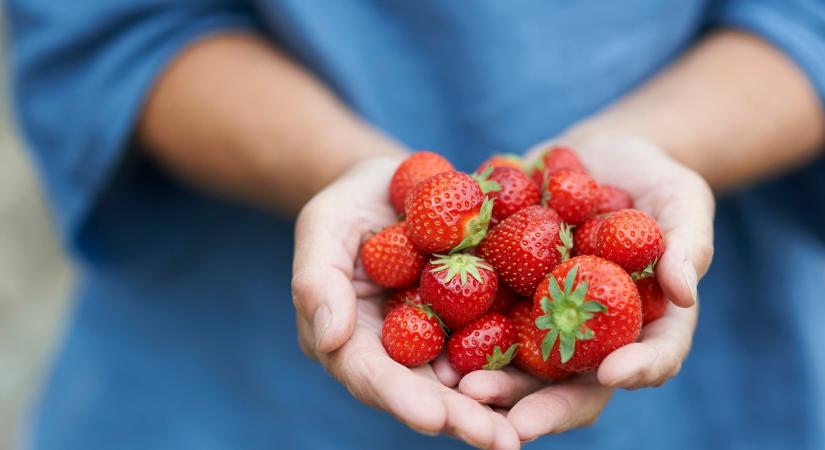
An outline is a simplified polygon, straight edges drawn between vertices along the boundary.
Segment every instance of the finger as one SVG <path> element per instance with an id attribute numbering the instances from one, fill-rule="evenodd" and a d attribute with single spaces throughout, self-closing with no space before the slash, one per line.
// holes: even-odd
<path id="1" fill-rule="evenodd" d="M 679 372 L 682 363 L 689 351 L 698 316 L 698 304 L 688 308 L 680 308 L 668 304 L 668 310 L 663 317 L 648 325 L 643 329 L 641 341 L 620 348 L 609 355 L 602 363 L 597 372 L 599 382 L 607 386 L 635 389 L 645 387 L 660 386 Z"/>
<path id="2" fill-rule="evenodd" d="M 444 431 L 461 439 L 469 444 L 479 448 L 489 448 L 495 440 L 497 428 L 494 419 L 496 413 L 486 408 L 479 403 L 446 387 L 442 387 L 442 393 L 447 412 L 447 423 Z"/>
<path id="3" fill-rule="evenodd" d="M 518 450 L 521 446 L 518 434 L 511 423 L 507 420 L 506 416 L 494 411 L 493 418 L 495 425 L 495 434 L 492 446 L 490 448 L 493 450 Z"/>
<path id="4" fill-rule="evenodd" d="M 598 385 L 589 374 L 572 379 L 542 389 L 526 397 L 512 407 L 508 415 L 508 419 L 513 425 L 518 434 L 521 441 L 529 441 L 546 434 L 560 433 L 575 427 L 587 426 L 595 422 L 604 407 L 612 395 L 612 388 Z"/>
<path id="5" fill-rule="evenodd" d="M 315 350 L 314 337 L 311 324 L 301 315 L 296 315 L 296 325 L 298 333 L 298 338 L 299 346 L 303 353 L 309 358 L 316 361 L 318 358 Z"/>
<path id="6" fill-rule="evenodd" d="M 443 353 L 432 362 L 432 368 L 438 380 L 445 386 L 452 388 L 456 386 L 461 378 L 460 374 L 450 365 L 447 355 Z"/>
<path id="7" fill-rule="evenodd" d="M 497 406 L 510 407 L 527 395 L 541 388 L 545 383 L 514 368 L 508 367 L 501 370 L 481 370 L 472 372 L 464 376 L 459 383 L 459 391 L 471 398 L 483 403 Z"/>

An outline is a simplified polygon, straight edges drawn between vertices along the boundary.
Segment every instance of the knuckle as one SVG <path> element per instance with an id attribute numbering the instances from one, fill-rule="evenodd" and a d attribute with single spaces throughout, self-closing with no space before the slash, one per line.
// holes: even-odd
<path id="1" fill-rule="evenodd" d="M 306 270 L 299 270 L 293 274 L 291 285 L 293 303 L 298 311 L 309 312 L 305 310 L 307 300 L 313 296 L 316 291 L 318 284 L 318 278 L 312 271 Z"/>

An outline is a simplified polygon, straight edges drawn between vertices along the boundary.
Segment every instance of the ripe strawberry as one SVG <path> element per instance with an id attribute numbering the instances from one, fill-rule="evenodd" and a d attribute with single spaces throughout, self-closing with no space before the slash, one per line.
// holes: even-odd
<path id="1" fill-rule="evenodd" d="M 445 334 L 435 314 L 426 306 L 403 305 L 389 312 L 384 322 L 382 330 L 382 343 L 389 356 L 394 360 L 408 367 L 415 367 L 426 363 L 436 358 L 443 348 L 445 343 Z"/>
<path id="2" fill-rule="evenodd" d="M 475 173 L 482 173 L 489 167 L 497 168 L 500 167 L 511 167 L 524 172 L 524 163 L 521 157 L 517 155 L 508 153 L 506 154 L 498 154 L 494 155 L 485 161 L 476 169 Z"/>
<path id="3" fill-rule="evenodd" d="M 594 214 L 601 214 L 613 212 L 623 209 L 633 208 L 634 203 L 632 197 L 625 191 L 620 188 L 607 184 L 599 185 L 598 192 L 598 196 L 595 209 L 594 210 Z"/>
<path id="4" fill-rule="evenodd" d="M 450 337 L 447 345 L 448 351 L 448 358 L 453 368 L 462 375 L 479 369 L 494 370 L 501 369 L 511 361 L 517 349 L 515 344 L 516 334 L 511 320 L 500 313 L 488 313 L 463 327 L 457 331 Z"/>
<path id="5" fill-rule="evenodd" d="M 493 206 L 491 224 L 497 223 L 519 210 L 538 203 L 540 198 L 540 192 L 538 186 L 526 175 L 521 170 L 510 167 L 498 167 L 494 169 L 490 166 L 487 170 L 475 176 L 485 194 L 494 201 Z"/>
<path id="6" fill-rule="evenodd" d="M 513 304 L 519 300 L 518 294 L 517 294 L 504 283 L 498 283 L 498 287 L 492 303 L 489 309 L 489 312 L 494 312 L 505 313 L 509 308 Z"/>
<path id="7" fill-rule="evenodd" d="M 560 233 L 562 222 L 555 211 L 538 205 L 534 205 L 517 212 L 492 228 L 476 252 L 492 265 L 505 283 L 521 296 L 532 296 L 535 288 L 546 274 L 562 261 L 562 254 L 560 249 L 564 250 Z"/>
<path id="8" fill-rule="evenodd" d="M 554 209 L 565 222 L 574 225 L 578 225 L 592 215 L 598 198 L 598 184 L 586 173 L 568 170 L 561 170 L 552 175 L 545 171 L 545 182 L 542 188 L 542 203 Z"/>
<path id="9" fill-rule="evenodd" d="M 665 314 L 668 302 L 655 276 L 649 276 L 636 281 L 636 286 L 640 294 L 642 308 L 643 326 L 660 318 Z"/>
<path id="10" fill-rule="evenodd" d="M 538 159 L 534 165 L 533 178 L 537 185 L 542 186 L 545 173 L 552 175 L 562 170 L 569 170 L 587 173 L 587 171 L 572 149 L 565 147 L 554 147 L 544 152 Z"/>
<path id="11" fill-rule="evenodd" d="M 384 302 L 383 307 L 384 316 L 394 309 L 408 303 L 415 305 L 421 305 L 422 303 L 417 286 L 409 287 L 393 291 Z"/>
<path id="12" fill-rule="evenodd" d="M 518 350 L 513 361 L 514 365 L 525 372 L 536 377 L 556 381 L 569 377 L 572 373 L 561 370 L 542 358 L 541 351 L 536 342 L 536 336 L 539 331 L 535 324 L 535 316 L 531 300 L 523 300 L 512 305 L 507 314 L 513 323 L 517 337 Z"/>
<path id="13" fill-rule="evenodd" d="M 438 173 L 456 170 L 452 164 L 445 158 L 435 153 L 427 151 L 421 151 L 413 154 L 400 164 L 396 170 L 390 182 L 389 193 L 390 200 L 396 212 L 400 214 L 404 212 L 406 198 L 409 192 L 413 189 L 415 185 L 427 178 Z"/>
<path id="14" fill-rule="evenodd" d="M 448 255 L 434 255 L 437 259 L 430 261 L 422 272 L 419 291 L 423 303 L 430 305 L 448 327 L 454 330 L 479 317 L 489 310 L 497 289 L 497 276 L 492 267 L 479 257 L 462 253 Z"/>
<path id="15" fill-rule="evenodd" d="M 396 288 L 408 286 L 415 283 L 419 279 L 422 269 L 426 263 L 426 254 L 417 249 L 409 238 L 409 230 L 405 222 L 400 222 L 385 228 L 367 239 L 361 250 L 361 260 L 367 275 L 376 283 L 387 288 Z"/>
<path id="16" fill-rule="evenodd" d="M 535 324 L 541 330 L 536 337 L 544 359 L 549 361 L 558 368 L 573 372 L 585 372 L 596 369 L 604 358 L 619 347 L 636 341 L 640 333 L 642 317 L 640 296 L 630 276 L 618 265 L 602 258 L 593 256 L 578 256 L 561 264 L 538 287 L 533 299 L 533 306 L 537 318 Z"/>
<path id="17" fill-rule="evenodd" d="M 599 255 L 618 264 L 629 272 L 638 272 L 653 264 L 663 254 L 665 246 L 663 233 L 654 218 L 643 212 L 631 209 L 625 209 L 611 214 L 602 224 L 597 234 L 597 246 Z"/>
<path id="18" fill-rule="evenodd" d="M 408 197 L 406 205 L 406 219 L 409 225 L 409 234 L 415 246 L 429 253 L 445 253 L 449 251 L 457 251 L 477 245 L 485 235 L 491 215 L 493 202 L 485 197 L 477 181 L 469 175 L 459 172 L 443 172 L 430 177 L 415 186 Z"/>
<path id="19" fill-rule="evenodd" d="M 575 256 L 586 255 L 598 255 L 597 242 L 597 234 L 600 227 L 603 222 L 605 217 L 601 216 L 595 216 L 584 221 L 581 225 L 577 226 L 573 234 L 573 253 Z"/>

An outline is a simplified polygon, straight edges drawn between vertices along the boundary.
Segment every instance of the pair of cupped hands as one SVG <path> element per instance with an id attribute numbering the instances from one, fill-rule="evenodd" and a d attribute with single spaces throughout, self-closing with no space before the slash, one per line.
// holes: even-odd
<path id="1" fill-rule="evenodd" d="M 296 227 L 296 243 L 292 285 L 301 349 L 309 356 L 316 359 L 360 401 L 389 413 L 410 427 L 424 434 L 448 433 L 478 448 L 515 449 L 538 437 L 594 423 L 616 388 L 633 389 L 659 386 L 678 373 L 689 350 L 697 319 L 696 287 L 699 278 L 707 271 L 712 255 L 714 199 L 708 186 L 700 176 L 671 158 L 663 149 L 648 141 L 632 137 L 600 136 L 554 141 L 571 145 L 597 182 L 615 185 L 631 193 L 636 207 L 655 216 L 666 236 L 666 251 L 657 263 L 657 278 L 670 302 L 665 316 L 643 328 L 639 342 L 622 347 L 608 356 L 595 373 L 577 375 L 560 383 L 548 383 L 509 367 L 502 370 L 473 372 L 460 378 L 443 355 L 429 364 L 409 370 L 388 357 L 381 342 L 383 290 L 368 280 L 358 260 L 359 247 L 368 234 L 397 220 L 388 200 L 388 183 L 401 158 L 383 157 L 362 161 L 313 198 L 301 211 Z M 548 141 L 528 151 L 525 160 L 529 161 L 550 145 Z"/>

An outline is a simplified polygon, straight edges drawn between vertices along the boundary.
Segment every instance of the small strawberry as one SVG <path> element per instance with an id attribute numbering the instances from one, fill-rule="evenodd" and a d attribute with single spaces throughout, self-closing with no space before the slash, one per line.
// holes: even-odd
<path id="1" fill-rule="evenodd" d="M 597 234 L 597 246 L 599 255 L 618 264 L 629 272 L 638 272 L 654 264 L 664 251 L 665 245 L 663 233 L 655 219 L 644 212 L 632 209 L 625 209 L 612 214 L 604 220 Z"/>
<path id="2" fill-rule="evenodd" d="M 404 288 L 393 291 L 384 302 L 383 307 L 384 316 L 394 309 L 408 303 L 415 305 L 421 305 L 422 303 L 418 290 L 418 287 L 414 286 L 412 287 Z"/>
<path id="3" fill-rule="evenodd" d="M 520 156 L 508 153 L 506 154 L 497 154 L 484 161 L 476 170 L 476 173 L 482 173 L 489 167 L 497 168 L 500 167 L 511 167 L 519 170 L 524 171 L 524 162 Z"/>
<path id="4" fill-rule="evenodd" d="M 612 185 L 604 184 L 599 186 L 598 191 L 598 196 L 595 209 L 593 214 L 601 214 L 613 212 L 623 209 L 633 208 L 634 204 L 632 197 L 626 191 Z"/>
<path id="5" fill-rule="evenodd" d="M 574 225 L 578 225 L 592 215 L 598 198 L 598 184 L 586 173 L 568 170 L 561 170 L 551 175 L 545 171 L 545 180 L 542 190 L 542 204 L 553 208 L 565 222 Z"/>
<path id="6" fill-rule="evenodd" d="M 479 257 L 462 253 L 457 253 L 450 255 L 434 255 L 437 259 L 430 261 L 423 270 L 419 287 L 419 293 L 423 303 L 430 305 L 448 327 L 454 330 L 479 317 L 489 310 L 497 289 L 497 276 L 492 267 Z"/>
<path id="7" fill-rule="evenodd" d="M 485 194 L 494 201 L 493 206 L 491 224 L 497 223 L 519 210 L 538 203 L 540 199 L 540 192 L 538 186 L 526 175 L 520 170 L 510 167 L 498 167 L 494 169 L 490 167 L 486 170 L 475 176 Z"/>
<path id="8" fill-rule="evenodd" d="M 533 169 L 533 178 L 537 185 L 542 185 L 545 173 L 552 175 L 562 170 L 568 170 L 587 173 L 587 171 L 572 149 L 565 147 L 554 147 L 544 152 L 535 163 Z"/>
<path id="9" fill-rule="evenodd" d="M 488 313 L 465 326 L 452 334 L 447 344 L 448 358 L 453 368 L 462 375 L 477 370 L 499 370 L 511 362 L 518 348 L 515 344 L 516 336 L 512 321 L 501 313 Z"/>
<path id="10" fill-rule="evenodd" d="M 410 238 L 417 247 L 429 253 L 439 253 L 454 252 L 477 245 L 485 235 L 491 215 L 493 202 L 485 197 L 477 181 L 467 174 L 459 172 L 443 172 L 430 177 L 415 186 L 408 197 L 406 207 L 406 219 L 408 223 Z"/>
<path id="11" fill-rule="evenodd" d="M 511 305 L 519 300 L 519 296 L 504 283 L 498 283 L 498 287 L 493 301 L 489 309 L 490 312 L 494 312 L 505 313 Z"/>
<path id="12" fill-rule="evenodd" d="M 492 228 L 476 252 L 492 265 L 505 283 L 521 296 L 532 296 L 536 286 L 563 258 L 560 249 L 565 250 L 560 235 L 562 223 L 555 211 L 538 205 L 534 205 L 517 212 Z"/>
<path id="13" fill-rule="evenodd" d="M 428 151 L 419 151 L 410 156 L 398 166 L 390 182 L 389 193 L 390 200 L 396 212 L 400 214 L 404 212 L 406 197 L 416 184 L 431 176 L 441 172 L 454 171 L 455 169 L 451 163 L 445 158 L 435 153 Z"/>
<path id="14" fill-rule="evenodd" d="M 536 336 L 539 331 L 535 324 L 535 317 L 532 301 L 528 300 L 523 300 L 512 305 L 507 314 L 513 323 L 517 337 L 516 342 L 519 347 L 512 364 L 523 371 L 535 377 L 557 381 L 570 377 L 571 373 L 561 370 L 542 358 L 541 351 L 536 342 Z"/>
<path id="15" fill-rule="evenodd" d="M 643 326 L 662 317 L 666 311 L 668 302 L 655 276 L 649 276 L 644 278 L 638 279 L 635 283 L 640 294 L 642 307 Z"/>
<path id="16" fill-rule="evenodd" d="M 588 219 L 578 226 L 576 228 L 573 235 L 573 253 L 575 256 L 586 255 L 598 255 L 597 242 L 597 234 L 601 225 L 604 220 L 604 216 L 595 216 Z"/>
<path id="17" fill-rule="evenodd" d="M 409 238 L 409 229 L 404 221 L 387 227 L 368 238 L 361 250 L 361 260 L 368 276 L 376 283 L 384 287 L 393 288 L 405 287 L 413 284 L 419 279 L 422 269 L 426 263 L 426 254 L 417 249 Z"/>
<path id="18" fill-rule="evenodd" d="M 630 276 L 619 266 L 605 259 L 593 256 L 579 256 L 560 264 L 538 287 L 533 299 L 533 307 L 537 316 L 535 324 L 541 330 L 536 337 L 544 359 L 549 361 L 558 368 L 573 372 L 585 372 L 596 369 L 604 358 L 619 347 L 636 341 L 640 333 L 642 317 L 640 296 Z"/>
<path id="19" fill-rule="evenodd" d="M 444 347 L 445 343 L 445 334 L 435 314 L 426 306 L 403 305 L 389 312 L 384 322 L 382 330 L 382 343 L 389 356 L 394 360 L 408 367 L 415 367 L 426 363 L 437 357 Z"/>

